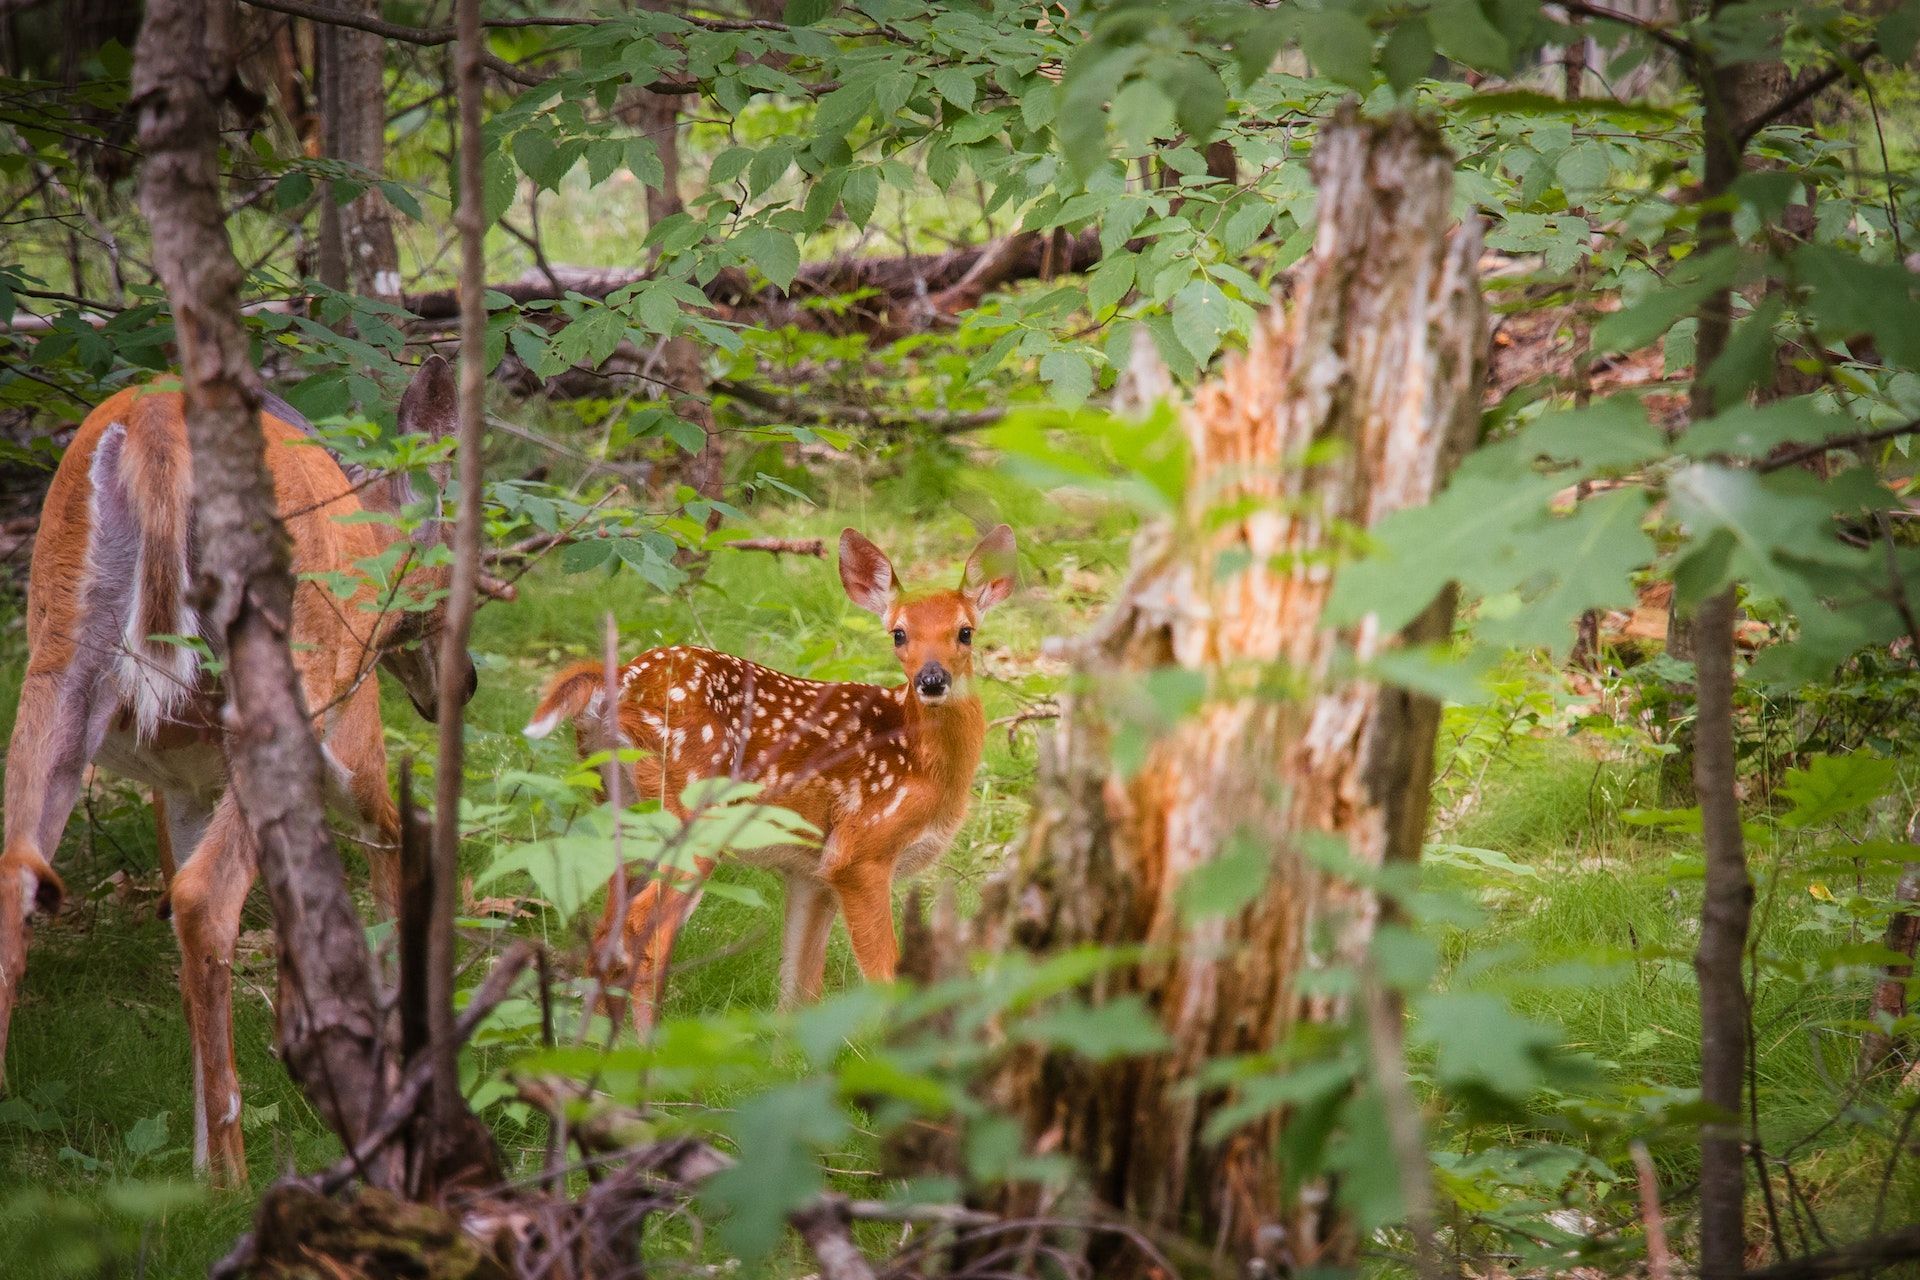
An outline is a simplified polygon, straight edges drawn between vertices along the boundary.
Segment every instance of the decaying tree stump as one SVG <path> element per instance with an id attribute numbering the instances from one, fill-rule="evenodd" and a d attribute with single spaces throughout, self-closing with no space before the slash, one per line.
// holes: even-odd
<path id="1" fill-rule="evenodd" d="M 1375 124 L 1346 115 L 1323 132 L 1312 162 L 1321 193 L 1316 245 L 1293 277 L 1290 303 L 1263 316 L 1246 355 L 1231 359 L 1180 414 L 1192 458 L 1183 512 L 1137 539 L 1130 576 L 1114 611 L 1077 647 L 1075 689 L 1042 756 L 1029 842 L 984 903 L 972 943 L 991 953 L 1145 944 L 1146 959 L 1103 976 L 1090 999 L 1143 996 L 1170 1035 L 1171 1051 L 1104 1067 L 1053 1049 L 1013 1047 L 985 1088 L 998 1108 L 1021 1119 L 1037 1147 L 1071 1155 L 1086 1172 L 1091 1193 L 1144 1228 L 1220 1250 L 1227 1271 L 1349 1258 L 1355 1242 L 1313 1190 L 1287 1204 L 1271 1118 L 1211 1143 L 1202 1134 L 1229 1097 L 1190 1086 L 1208 1059 L 1270 1049 L 1300 1020 L 1341 1016 L 1339 1002 L 1302 993 L 1302 972 L 1361 960 L 1380 912 L 1376 900 L 1302 855 L 1308 841 L 1332 835 L 1365 867 L 1417 858 L 1425 823 L 1438 708 L 1430 699 L 1341 675 L 1348 654 L 1364 660 L 1399 641 L 1368 624 L 1336 631 L 1321 622 L 1344 532 L 1431 497 L 1475 435 L 1487 332 L 1475 271 L 1481 237 L 1450 214 L 1451 161 L 1435 130 L 1406 118 Z M 1128 776 L 1115 763 L 1115 746 L 1150 672 L 1198 672 L 1207 694 Z M 1244 910 L 1208 919 L 1183 918 L 1175 892 L 1190 873 L 1249 843 L 1272 858 L 1266 884 Z M 1444 636 L 1453 602 L 1442 598 L 1409 628 L 1408 640 Z M 993 1208 L 1015 1214 L 1041 1208 L 1017 1188 Z M 1103 1255 L 1099 1274 L 1123 1274 L 1125 1259 Z"/>

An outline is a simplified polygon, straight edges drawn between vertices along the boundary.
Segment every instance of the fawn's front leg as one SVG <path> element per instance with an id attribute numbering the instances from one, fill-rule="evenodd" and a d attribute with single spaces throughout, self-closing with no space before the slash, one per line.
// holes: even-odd
<path id="1" fill-rule="evenodd" d="M 837 894 L 857 962 L 868 981 L 892 981 L 898 965 L 898 946 L 893 917 L 891 893 L 894 871 L 903 850 L 923 829 L 928 805 L 923 797 L 909 792 L 899 804 L 890 803 L 892 815 L 861 823 L 850 823 L 835 829 L 823 867 L 824 878 Z"/>

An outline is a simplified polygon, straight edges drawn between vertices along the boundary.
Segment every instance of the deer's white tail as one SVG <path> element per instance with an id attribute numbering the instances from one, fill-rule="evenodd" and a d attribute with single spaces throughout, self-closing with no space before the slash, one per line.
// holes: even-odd
<path id="1" fill-rule="evenodd" d="M 583 713 L 599 714 L 605 697 L 605 675 L 601 663 L 582 662 L 562 670 L 550 681 L 530 721 L 522 732 L 529 739 L 544 738 L 562 723 L 577 718 Z"/>
<path id="2" fill-rule="evenodd" d="M 132 711 L 140 738 L 150 738 L 158 723 L 191 693 L 198 681 L 197 654 L 183 644 L 153 637 L 198 635 L 198 622 L 186 599 L 190 475 L 188 450 L 176 423 L 170 423 L 160 397 L 135 400 L 124 423 L 114 422 L 101 438 L 91 465 L 90 591 L 123 603 L 117 680 Z"/>

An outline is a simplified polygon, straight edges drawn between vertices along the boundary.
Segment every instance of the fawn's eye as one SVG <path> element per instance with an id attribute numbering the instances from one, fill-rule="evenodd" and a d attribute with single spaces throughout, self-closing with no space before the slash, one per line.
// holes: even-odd
<path id="1" fill-rule="evenodd" d="M 904 646 L 907 641 L 907 634 L 904 628 L 894 628 L 891 633 L 893 642 L 896 647 Z"/>
<path id="2" fill-rule="evenodd" d="M 964 626 L 959 629 L 958 636 L 958 641 L 962 646 L 970 645 L 973 635 L 973 629 L 968 626 Z"/>

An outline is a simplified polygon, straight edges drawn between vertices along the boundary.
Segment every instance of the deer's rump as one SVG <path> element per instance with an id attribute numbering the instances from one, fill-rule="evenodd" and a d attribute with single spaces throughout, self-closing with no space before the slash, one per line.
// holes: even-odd
<path id="1" fill-rule="evenodd" d="M 129 387 L 100 404 L 78 429 L 50 485 L 35 546 L 28 596 L 27 622 L 33 669 L 64 672 L 65 679 L 107 682 L 115 727 L 141 744 L 165 745 L 186 730 L 197 739 L 212 727 L 195 641 L 209 641 L 189 592 L 197 565 L 190 454 L 180 393 Z M 307 438 L 308 423 L 275 396 L 261 420 L 282 511 L 294 536 L 296 573 L 325 563 L 347 563 L 374 550 L 366 530 L 339 524 L 338 515 L 360 509 L 341 465 Z M 349 603 L 318 600 L 321 584 L 302 582 L 295 609 L 330 608 L 347 614 Z"/>

